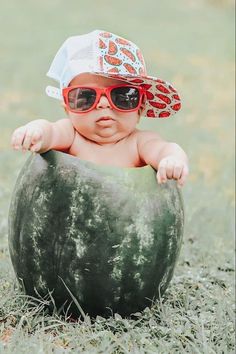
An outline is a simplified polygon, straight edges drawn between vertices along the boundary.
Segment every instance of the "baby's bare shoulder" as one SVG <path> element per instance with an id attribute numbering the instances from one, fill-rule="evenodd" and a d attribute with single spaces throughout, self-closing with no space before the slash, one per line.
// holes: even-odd
<path id="1" fill-rule="evenodd" d="M 53 127 L 53 133 L 52 135 L 53 145 L 65 148 L 69 148 L 73 143 L 75 135 L 75 131 L 73 126 L 70 120 L 66 118 L 64 118 L 52 123 L 51 123 Z"/>
<path id="2" fill-rule="evenodd" d="M 62 129 L 66 129 L 68 132 L 68 130 L 70 131 L 74 131 L 74 128 L 70 120 L 71 119 L 65 118 L 61 119 L 59 119 L 59 120 L 53 123 L 53 124 Z"/>
<path id="3" fill-rule="evenodd" d="M 135 133 L 136 135 L 137 143 L 138 145 L 142 145 L 148 142 L 148 141 L 155 140 L 161 142 L 165 141 L 164 140 L 160 135 L 159 133 L 146 130 L 139 130 L 137 129 Z"/>

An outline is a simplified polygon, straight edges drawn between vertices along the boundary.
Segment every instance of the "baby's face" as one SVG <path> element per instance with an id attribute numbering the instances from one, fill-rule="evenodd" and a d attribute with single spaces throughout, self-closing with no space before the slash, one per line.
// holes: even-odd
<path id="1" fill-rule="evenodd" d="M 72 123 L 76 131 L 88 139 L 100 144 L 114 143 L 124 138 L 134 131 L 137 124 L 140 118 L 140 111 L 126 112 L 121 112 L 112 108 L 106 96 L 102 95 L 95 108 L 87 113 L 81 113 L 77 114 L 69 111 L 65 108 Z M 110 86 L 119 85 L 125 82 L 100 76 L 86 73 L 85 74 L 81 74 L 76 77 L 70 82 L 70 86 L 81 85 L 98 88 L 105 88 Z"/>

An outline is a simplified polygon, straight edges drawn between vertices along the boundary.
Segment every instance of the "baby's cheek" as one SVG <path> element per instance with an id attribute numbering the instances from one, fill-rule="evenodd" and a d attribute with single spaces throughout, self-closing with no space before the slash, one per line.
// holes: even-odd
<path id="1" fill-rule="evenodd" d="M 122 118 L 119 119 L 119 121 L 121 124 L 123 128 L 123 130 L 130 132 L 134 131 L 138 123 L 139 123 L 140 117 L 137 112 L 130 112 L 132 113 L 127 113 L 123 114 Z"/>
<path id="2" fill-rule="evenodd" d="M 86 117 L 83 117 L 84 118 L 82 121 L 82 117 L 81 117 L 75 116 L 73 115 L 70 117 L 71 121 L 71 122 L 73 126 L 76 131 L 80 132 L 80 130 L 86 130 L 88 127 L 88 120 L 86 120 Z"/>

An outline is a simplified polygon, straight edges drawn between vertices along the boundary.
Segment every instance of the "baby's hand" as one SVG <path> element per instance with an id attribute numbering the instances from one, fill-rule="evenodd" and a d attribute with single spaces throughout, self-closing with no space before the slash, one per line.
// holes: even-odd
<path id="1" fill-rule="evenodd" d="M 162 159 L 159 163 L 157 175 L 157 180 L 159 184 L 164 183 L 166 183 L 167 179 L 176 179 L 179 186 L 183 186 L 189 173 L 189 169 L 187 163 L 184 161 L 172 155 L 171 155 Z"/>
<path id="2" fill-rule="evenodd" d="M 24 153 L 24 151 L 29 150 L 33 152 L 37 152 L 42 148 L 43 142 L 43 131 L 42 127 L 38 124 L 37 123 L 35 124 L 29 124 L 22 126 L 18 128 L 13 132 L 11 140 L 11 144 L 12 148 L 16 150 L 20 150 L 21 149 Z"/>

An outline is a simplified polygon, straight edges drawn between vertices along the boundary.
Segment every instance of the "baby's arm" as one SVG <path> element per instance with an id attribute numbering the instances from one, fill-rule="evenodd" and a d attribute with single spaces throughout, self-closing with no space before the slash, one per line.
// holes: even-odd
<path id="1" fill-rule="evenodd" d="M 22 151 L 29 150 L 35 152 L 42 153 L 52 149 L 59 150 L 67 150 L 72 144 L 74 137 L 75 132 L 73 127 L 69 119 L 62 119 L 55 122 L 50 122 L 46 120 L 42 119 L 38 119 L 18 128 L 13 132 L 11 142 L 11 146 L 16 150 L 22 149 Z"/>
<path id="2" fill-rule="evenodd" d="M 183 185 L 185 183 L 187 176 L 189 172 L 188 163 L 188 159 L 186 154 L 183 150 L 178 144 L 165 141 L 156 133 L 145 131 L 140 131 L 138 135 L 137 141 L 138 145 L 138 149 L 140 157 L 146 164 L 150 165 L 157 170 L 157 179 L 158 183 L 165 183 L 167 179 L 173 179 L 177 180 L 179 185 Z"/>

